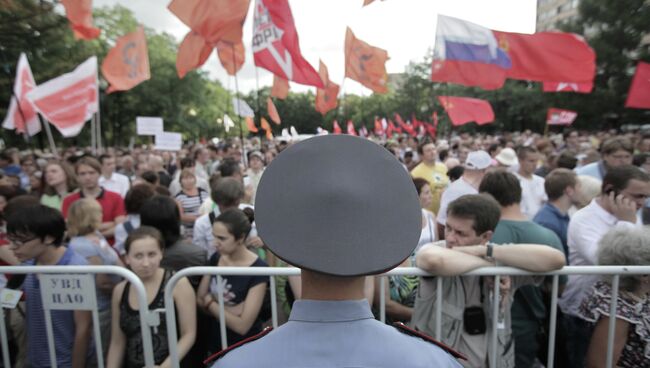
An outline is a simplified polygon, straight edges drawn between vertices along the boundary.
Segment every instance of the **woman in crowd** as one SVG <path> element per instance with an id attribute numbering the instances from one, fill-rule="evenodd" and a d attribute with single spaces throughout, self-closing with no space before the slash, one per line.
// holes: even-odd
<path id="1" fill-rule="evenodd" d="M 181 190 L 175 197 L 181 208 L 181 219 L 186 234 L 192 234 L 194 223 L 199 216 L 199 209 L 204 201 L 209 198 L 209 193 L 205 190 L 203 188 L 197 187 L 197 179 L 194 173 L 191 169 L 183 169 L 180 175 Z"/>
<path id="2" fill-rule="evenodd" d="M 613 362 L 616 367 L 633 367 L 637 368 L 650 367 L 650 275 L 620 275 L 619 293 L 616 301 L 617 305 L 613 349 Z M 604 279 L 594 285 L 591 294 L 583 300 L 580 311 L 584 319 L 593 323 L 594 328 L 586 358 L 587 367 L 606 367 L 607 340 L 612 292 L 610 279 Z M 615 229 L 606 234 L 600 241 L 598 251 L 598 265 L 650 265 L 650 228 L 637 228 L 632 230 Z"/>
<path id="3" fill-rule="evenodd" d="M 211 340 L 212 344 L 208 348 L 209 352 L 218 352 L 221 348 L 219 333 L 219 315 L 218 294 L 223 293 L 228 344 L 233 344 L 260 332 L 262 327 L 262 322 L 259 315 L 267 288 L 268 276 L 224 276 L 218 285 L 216 276 L 206 276 L 202 278 L 197 294 L 197 302 L 199 307 L 214 318 L 215 325 L 212 329 L 213 335 Z M 250 231 L 253 218 L 252 210 L 246 208 L 247 214 L 238 209 L 230 209 L 220 214 L 216 219 L 213 225 L 214 244 L 217 251 L 209 260 L 210 266 L 267 267 L 266 263 L 246 247 L 246 239 Z"/>
<path id="4" fill-rule="evenodd" d="M 68 164 L 62 162 L 52 161 L 44 167 L 43 184 L 43 194 L 41 197 L 41 204 L 60 210 L 62 204 L 63 198 L 73 191 L 77 188 L 76 177 L 73 170 Z"/>
<path id="5" fill-rule="evenodd" d="M 123 281 L 114 288 L 112 299 L 112 336 L 107 361 L 107 368 L 140 368 L 144 366 L 144 359 L 142 349 L 142 340 L 137 295 L 135 291 L 131 290 L 130 285 L 127 281 Z M 129 268 L 138 276 L 145 286 L 149 310 L 164 308 L 164 290 L 166 284 L 173 272 L 159 267 L 163 256 L 164 243 L 160 232 L 153 227 L 143 226 L 130 233 L 125 243 L 126 254 L 125 261 Z M 193 303 L 186 302 L 195 298 L 194 291 L 186 278 L 181 278 L 172 292 L 177 315 L 179 336 L 177 346 L 179 359 L 183 358 L 194 344 L 196 333 L 196 309 Z M 168 340 L 165 318 L 161 318 L 156 334 L 152 334 L 154 350 L 154 362 L 157 366 L 170 367 L 171 363 L 169 355 Z"/>
<path id="6" fill-rule="evenodd" d="M 419 178 L 414 178 L 413 181 L 417 191 L 422 209 L 422 229 L 420 239 L 414 253 L 422 246 L 425 244 L 433 242 L 437 240 L 436 227 L 436 215 L 427 209 L 431 204 L 433 197 L 429 183 L 425 179 Z"/>
<path id="7" fill-rule="evenodd" d="M 114 265 L 123 266 L 117 255 L 99 231 L 102 220 L 102 208 L 96 200 L 89 198 L 82 198 L 72 204 L 68 212 L 67 225 L 67 232 L 70 239 L 68 247 L 86 259 L 90 265 Z M 107 352 L 110 336 L 110 299 L 114 287 L 120 280 L 119 276 L 108 274 L 97 274 L 96 279 L 97 299 L 102 340 L 102 348 Z"/>

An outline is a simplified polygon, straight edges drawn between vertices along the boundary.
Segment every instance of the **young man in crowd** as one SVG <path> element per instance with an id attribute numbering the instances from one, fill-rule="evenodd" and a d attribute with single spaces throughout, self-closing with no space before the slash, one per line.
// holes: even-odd
<path id="1" fill-rule="evenodd" d="M 449 203 L 464 195 L 471 194 L 478 194 L 478 188 L 483 177 L 491 164 L 491 158 L 487 152 L 483 151 L 475 151 L 468 154 L 464 164 L 464 169 L 461 178 L 453 182 L 442 194 L 440 205 L 440 210 L 437 215 L 438 229 L 438 239 L 444 238 L 447 210 Z"/>
<path id="2" fill-rule="evenodd" d="M 12 249 L 18 260 L 28 265 L 53 266 L 88 265 L 86 259 L 64 246 L 63 241 L 66 228 L 65 220 L 59 211 L 42 205 L 30 205 L 14 210 L 7 220 L 7 230 Z M 92 331 L 92 317 L 90 311 L 50 310 L 53 336 L 56 352 L 57 367 L 83 368 L 93 362 L 87 361 Z M 27 274 L 23 286 L 26 298 L 27 361 L 27 367 L 42 368 L 51 366 L 48 345 L 45 317 L 41 295 L 41 287 L 48 287 L 39 281 L 38 274 Z"/>
<path id="3" fill-rule="evenodd" d="M 497 226 L 492 237 L 492 241 L 498 244 L 511 244 L 515 247 L 519 244 L 527 243 L 545 245 L 553 248 L 562 254 L 563 262 L 565 257 L 561 241 L 555 233 L 529 220 L 520 207 L 523 189 L 520 185 L 520 180 L 513 174 L 504 170 L 495 170 L 485 175 L 479 188 L 479 192 L 489 194 L 499 203 L 501 215 Z M 516 293 L 512 307 L 512 329 L 515 342 L 515 366 L 520 367 L 532 367 L 540 350 L 537 339 L 537 334 L 548 317 L 542 288 L 532 285 L 522 286 Z M 560 284 L 566 284 L 566 277 L 560 277 Z"/>
<path id="4" fill-rule="evenodd" d="M 119 194 L 123 198 L 125 198 L 127 193 L 130 188 L 130 181 L 128 177 L 122 174 L 116 172 L 116 158 L 108 154 L 104 154 L 98 157 L 101 165 L 101 175 L 99 178 L 99 185 L 105 189 Z"/>
<path id="5" fill-rule="evenodd" d="M 434 143 L 430 141 L 425 141 L 419 145 L 417 151 L 420 157 L 421 161 L 411 172 L 411 176 L 414 178 L 421 178 L 427 180 L 431 189 L 433 196 L 433 200 L 431 205 L 428 209 L 434 213 L 438 212 L 440 204 L 440 199 L 442 192 L 448 183 L 447 170 L 446 166 L 442 162 L 438 162 L 438 157 L 436 147 Z"/>
<path id="6" fill-rule="evenodd" d="M 62 210 L 63 216 L 67 218 L 68 210 L 72 203 L 82 198 L 93 198 L 98 201 L 102 208 L 102 223 L 100 227 L 100 232 L 112 245 L 114 241 L 114 231 L 117 224 L 125 221 L 126 217 L 126 212 L 123 199 L 119 194 L 105 189 L 99 184 L 99 180 L 102 170 L 101 164 L 94 158 L 87 156 L 78 160 L 75 166 L 75 170 L 80 190 L 65 197 L 62 203 Z"/>
<path id="7" fill-rule="evenodd" d="M 534 174 L 541 155 L 535 148 L 527 146 L 522 146 L 517 151 L 517 155 L 519 164 L 519 168 L 515 174 L 518 179 L 521 186 L 521 209 L 527 219 L 531 220 L 547 200 L 546 194 L 544 188 L 544 178 Z"/>
<path id="8" fill-rule="evenodd" d="M 578 175 L 586 175 L 594 177 L 602 181 L 607 173 L 612 168 L 632 164 L 634 149 L 632 142 L 628 138 L 622 137 L 613 137 L 603 142 L 600 148 L 601 160 L 585 165 L 575 170 Z"/>
<path id="9" fill-rule="evenodd" d="M 569 264 L 577 266 L 597 264 L 597 250 L 600 239 L 610 230 L 614 228 L 632 228 L 643 225 L 638 213 L 650 195 L 650 175 L 631 165 L 615 167 L 610 167 L 602 182 L 601 194 L 588 205 L 578 211 L 573 215 L 568 228 L 567 242 L 569 250 Z M 567 348 L 571 353 L 570 367 L 583 367 L 591 332 L 591 325 L 581 318 L 578 310 L 583 299 L 592 286 L 599 278 L 594 275 L 571 275 L 558 304 L 565 315 L 565 323 L 567 334 Z"/>
<path id="10" fill-rule="evenodd" d="M 520 268 L 533 272 L 546 272 L 561 268 L 565 263 L 563 253 L 545 245 L 528 244 L 497 245 L 490 242 L 500 217 L 500 205 L 488 195 L 465 195 L 450 203 L 447 212 L 445 240 L 423 246 L 416 255 L 416 265 L 436 276 L 444 276 L 442 283 L 443 300 L 442 321 L 436 321 L 435 302 L 437 297 L 436 277 L 421 277 L 411 321 L 413 328 L 434 337 L 436 323 L 442 323 L 442 342 L 468 356 L 467 367 L 510 367 L 514 366 L 515 355 L 511 324 L 510 302 L 515 291 L 524 285 L 541 283 L 543 276 L 501 276 L 499 305 L 494 306 L 491 292 L 494 278 L 477 276 L 459 276 L 481 267 L 500 265 Z M 497 338 L 497 366 L 490 366 L 490 345 Z M 499 321 L 492 321 L 493 308 L 499 308 Z M 497 336 L 493 336 L 493 323 L 498 323 Z"/>

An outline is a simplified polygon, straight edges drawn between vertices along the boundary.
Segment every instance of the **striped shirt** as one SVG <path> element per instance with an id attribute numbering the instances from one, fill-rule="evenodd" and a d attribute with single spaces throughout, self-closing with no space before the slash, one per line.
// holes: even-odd
<path id="1" fill-rule="evenodd" d="M 198 195 L 189 195 L 183 191 L 182 191 L 175 196 L 176 200 L 180 203 L 184 213 L 191 215 L 199 216 L 199 209 L 202 203 L 209 197 L 209 193 L 202 188 L 198 188 Z M 184 222 L 183 225 L 187 228 L 193 228 L 194 224 L 193 222 L 189 223 Z"/>
<path id="2" fill-rule="evenodd" d="M 28 274 L 24 280 L 23 288 L 26 298 L 27 354 L 28 366 L 34 368 L 51 367 L 46 329 L 46 325 L 39 280 L 35 274 Z M 72 347 L 75 341 L 75 334 L 74 311 L 70 310 L 50 310 L 56 355 L 57 366 L 63 368 L 72 366 Z M 84 258 L 68 248 L 56 265 L 87 265 L 88 263 Z M 29 265 L 33 265 L 33 261 L 30 261 Z"/>

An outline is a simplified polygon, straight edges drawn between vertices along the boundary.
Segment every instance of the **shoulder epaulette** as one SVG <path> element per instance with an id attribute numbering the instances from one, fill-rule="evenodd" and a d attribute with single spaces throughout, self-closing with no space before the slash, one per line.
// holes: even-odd
<path id="1" fill-rule="evenodd" d="M 274 329 L 271 327 L 266 327 L 259 333 L 253 336 L 249 337 L 234 344 L 229 346 L 226 348 L 214 354 L 203 361 L 203 364 L 207 365 L 219 359 L 231 351 L 246 344 L 259 339 L 270 333 Z"/>
<path id="2" fill-rule="evenodd" d="M 457 359 L 468 360 L 466 356 L 443 343 L 433 338 L 414 329 L 411 329 L 401 322 L 396 322 L 392 325 L 401 332 L 413 336 L 418 337 L 439 347 Z"/>

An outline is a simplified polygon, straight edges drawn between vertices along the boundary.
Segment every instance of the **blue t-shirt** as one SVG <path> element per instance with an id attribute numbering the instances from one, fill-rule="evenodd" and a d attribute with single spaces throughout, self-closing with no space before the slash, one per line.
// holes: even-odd
<path id="1" fill-rule="evenodd" d="M 27 349 L 27 356 L 28 366 L 35 368 L 51 367 L 50 361 L 45 318 L 41 296 L 40 283 L 36 274 L 28 274 L 24 280 L 23 288 L 26 298 Z M 70 310 L 50 310 L 56 355 L 57 367 L 64 368 L 72 366 L 72 350 L 75 334 L 74 311 Z M 86 259 L 68 248 L 56 265 L 88 265 Z M 28 265 L 33 265 L 34 261 L 29 261 Z"/>
<path id="2" fill-rule="evenodd" d="M 562 214 L 556 207 L 549 203 L 546 203 L 538 212 L 533 219 L 534 222 L 554 232 L 559 238 L 563 246 L 565 255 L 568 261 L 568 254 L 567 235 L 570 218 L 567 214 Z"/>

